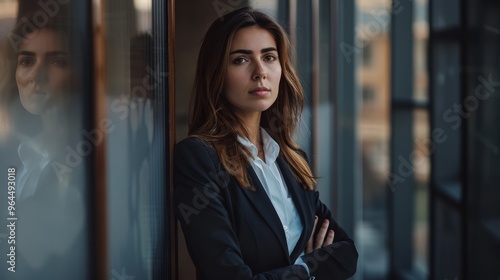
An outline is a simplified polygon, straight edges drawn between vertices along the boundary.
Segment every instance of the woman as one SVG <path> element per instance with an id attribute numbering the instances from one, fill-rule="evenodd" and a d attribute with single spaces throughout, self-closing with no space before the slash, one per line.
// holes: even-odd
<path id="1" fill-rule="evenodd" d="M 208 30 L 200 51 L 190 111 L 189 137 L 176 145 L 174 161 L 175 211 L 184 232 L 188 249 L 201 279 L 315 279 L 345 279 L 356 273 L 357 253 L 353 242 L 334 220 L 329 210 L 320 201 L 314 187 L 315 181 L 304 154 L 292 138 L 301 113 L 304 99 L 303 91 L 290 61 L 290 44 L 285 32 L 275 21 L 260 12 L 245 8 L 233 12 L 214 22 Z"/>
<path id="2" fill-rule="evenodd" d="M 74 74 L 66 17 L 49 18 L 44 24 L 39 24 L 35 13 L 19 17 L 18 23 L 9 36 L 9 48 L 13 71 L 11 71 L 13 84 L 10 88 L 9 106 L 14 136 L 20 143 L 17 150 L 19 162 L 12 158 L 8 160 L 10 165 L 16 168 L 15 202 L 16 216 L 16 259 L 18 268 L 15 279 L 52 279 L 56 278 L 73 279 L 83 279 L 86 275 L 81 266 L 86 257 L 84 253 L 75 254 L 74 252 L 85 252 L 85 208 L 81 187 L 83 180 L 84 164 L 75 164 L 65 169 L 61 167 L 69 156 L 69 149 L 78 148 L 75 141 L 79 136 L 77 115 L 78 109 L 75 105 Z"/>
<path id="3" fill-rule="evenodd" d="M 32 196 L 38 189 L 37 183 L 43 169 L 50 169 L 59 181 L 68 181 L 71 172 L 64 172 L 68 169 L 54 168 L 48 163 L 56 161 L 65 165 L 66 145 L 73 147 L 79 135 L 80 129 L 74 124 L 79 122 L 78 117 L 77 97 L 75 93 L 75 78 L 69 36 L 69 18 L 62 8 L 58 16 L 48 18 L 44 21 L 40 21 L 39 13 L 25 13 L 20 10 L 15 28 L 8 35 L 8 41 L 5 50 L 9 66 L 4 69 L 8 78 L 2 89 L 2 101 L 9 113 L 9 125 L 12 129 L 11 134 L 21 142 L 18 151 L 24 167 L 23 173 L 18 175 L 19 180 L 17 199 L 23 200 Z"/>

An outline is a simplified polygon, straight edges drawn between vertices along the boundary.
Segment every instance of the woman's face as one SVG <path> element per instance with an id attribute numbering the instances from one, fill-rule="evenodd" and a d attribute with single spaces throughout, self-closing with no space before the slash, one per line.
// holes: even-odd
<path id="1" fill-rule="evenodd" d="M 234 112 L 240 116 L 257 112 L 262 112 L 268 109 L 277 99 L 281 74 L 281 67 L 278 55 L 276 41 L 270 32 L 261 27 L 251 27 L 243 28 L 236 32 L 231 44 L 229 59 L 226 76 L 224 92 L 226 98 L 233 107 Z"/>
<path id="2" fill-rule="evenodd" d="M 20 96 L 21 102 L 24 108 L 32 114 L 39 115 L 43 114 L 54 106 L 62 103 L 70 91 L 71 77 L 71 68 L 69 64 L 68 47 L 62 36 L 54 30 L 48 29 L 40 29 L 24 40 L 20 46 L 17 59 L 16 76 L 16 80 Z"/>

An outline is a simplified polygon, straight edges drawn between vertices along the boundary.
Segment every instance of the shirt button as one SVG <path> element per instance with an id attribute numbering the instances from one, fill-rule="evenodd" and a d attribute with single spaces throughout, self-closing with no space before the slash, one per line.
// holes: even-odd
<path id="1" fill-rule="evenodd" d="M 287 226 L 283 226 L 284 230 L 287 231 L 288 229 L 288 227 Z"/>

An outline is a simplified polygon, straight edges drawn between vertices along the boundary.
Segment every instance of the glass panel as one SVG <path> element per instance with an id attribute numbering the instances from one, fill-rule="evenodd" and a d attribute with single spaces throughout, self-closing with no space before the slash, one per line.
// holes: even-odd
<path id="1" fill-rule="evenodd" d="M 432 152 L 435 144 L 430 141 L 430 123 L 428 109 L 414 110 L 414 122 L 413 126 L 414 144 L 414 155 L 413 164 L 415 168 L 415 179 L 416 183 L 415 200 L 415 217 L 413 229 L 414 243 L 414 265 L 415 271 L 422 279 L 427 278 L 429 271 L 428 265 L 429 261 L 428 255 L 429 241 L 429 216 L 428 212 L 429 206 L 430 155 Z M 417 101 L 428 101 L 427 51 L 428 37 L 429 33 L 428 18 L 428 0 L 419 0 L 414 2 L 414 21 L 413 25 L 414 37 L 414 99 Z"/>
<path id="2" fill-rule="evenodd" d="M 332 93 L 334 88 L 335 82 L 332 78 L 332 54 L 333 50 L 331 42 L 332 38 L 331 21 L 333 21 L 331 14 L 331 1 L 325 0 L 319 1 L 319 34 L 318 49 L 319 61 L 318 74 L 318 105 L 316 115 L 316 124 L 319 129 L 316 130 L 317 136 L 315 134 L 318 151 L 316 155 L 317 161 L 316 171 L 319 176 L 317 187 L 320 193 L 320 200 L 331 209 L 335 209 L 338 204 L 334 202 L 340 197 L 334 193 L 335 188 L 336 178 L 334 174 L 334 149 L 335 145 L 334 132 L 334 97 Z M 352 237 L 355 232 L 348 232 Z M 347 224 L 343 223 L 346 231 Z"/>
<path id="3" fill-rule="evenodd" d="M 435 199 L 434 214 L 434 220 L 433 224 L 435 233 L 433 243 L 434 264 L 435 268 L 431 277 L 433 279 L 464 279 L 461 274 L 462 268 L 461 264 L 462 254 L 462 247 L 463 241 L 461 232 L 462 228 L 461 217 L 460 212 L 455 208 L 450 206 L 445 202 L 439 199 Z"/>
<path id="4" fill-rule="evenodd" d="M 358 125 L 358 135 L 362 144 L 363 196 L 363 218 L 359 229 L 360 253 L 363 260 L 363 279 L 386 279 L 389 267 L 389 260 L 387 238 L 388 233 L 387 224 L 387 188 L 386 181 L 389 171 L 389 147 L 390 125 L 389 120 L 390 106 L 390 64 L 389 56 L 390 39 L 389 35 L 391 1 L 379 1 L 357 0 L 357 4 L 356 43 L 354 53 L 358 54 L 356 68 L 358 88 L 360 89 L 358 100 L 362 101 L 360 105 L 360 121 Z"/>
<path id="5" fill-rule="evenodd" d="M 460 200 L 462 196 L 461 189 L 456 187 L 460 181 L 460 161 L 462 157 L 460 150 L 461 143 L 462 111 L 459 104 L 461 104 L 461 97 L 459 68 L 460 62 L 460 48 L 458 42 L 443 42 L 436 40 L 433 45 L 432 78 L 433 108 L 431 140 L 436 143 L 436 149 L 434 153 L 433 171 L 435 175 L 437 187 L 446 192 L 456 193 L 455 197 Z"/>
<path id="6" fill-rule="evenodd" d="M 161 13 L 153 20 L 152 0 L 113 0 L 105 2 L 106 54 L 107 118 L 102 121 L 107 123 L 108 130 L 104 133 L 97 131 L 89 137 L 99 139 L 105 133 L 107 140 L 108 227 L 109 279 L 165 279 L 169 263 L 165 251 L 169 236 L 167 195 L 168 191 L 168 145 L 166 118 L 168 110 L 167 96 L 168 73 L 163 70 L 166 63 L 167 46 L 159 38 L 166 38 L 165 14 Z M 160 11 L 166 11 L 165 6 L 155 7 Z"/>
<path id="7" fill-rule="evenodd" d="M 86 174 L 86 163 L 90 160 L 93 147 L 84 137 L 86 132 L 83 125 L 90 116 L 85 115 L 88 93 L 82 91 L 82 86 L 88 83 L 81 74 L 90 58 L 76 50 L 81 48 L 84 35 L 75 36 L 74 30 L 86 30 L 85 22 L 76 22 L 73 3 L 69 1 L 0 1 L 0 99 L 0 182 L 1 187 L 0 218 L 0 260 L 2 264 L 0 279 L 88 279 L 92 271 L 89 265 L 88 248 L 91 248 L 88 238 L 89 216 Z"/>
<path id="8" fill-rule="evenodd" d="M 414 42 L 414 88 L 414 99 L 417 101 L 428 101 L 428 86 L 427 63 L 427 53 L 429 32 L 428 17 L 428 0 L 419 0 L 414 2 L 414 22 L 413 26 Z"/>
<path id="9" fill-rule="evenodd" d="M 499 1 L 479 1 L 470 4 L 471 9 L 466 11 L 468 28 L 476 31 L 472 40 L 467 40 L 467 69 L 466 96 L 462 102 L 466 113 L 467 131 L 467 159 L 466 163 L 467 169 L 466 196 L 467 206 L 467 230 L 468 256 L 467 260 L 470 265 L 466 278 L 497 279 L 500 275 L 500 269 L 498 265 L 500 261 L 500 208 L 498 200 L 500 196 L 500 189 L 497 184 L 500 179 L 500 132 L 497 125 L 500 120 L 500 94 L 500 59 L 498 52 L 500 45 L 500 22 L 497 15 L 500 11 Z"/>
<path id="10" fill-rule="evenodd" d="M 432 4 L 432 12 L 433 30 L 439 30 L 451 28 L 458 28 L 460 24 L 460 6 L 457 0 L 435 0 L 431 2 Z"/>
<path id="11" fill-rule="evenodd" d="M 430 156 L 435 144 L 430 142 L 429 131 L 429 117 L 426 109 L 414 110 L 414 122 L 413 126 L 414 134 L 414 149 L 412 157 L 416 183 L 415 198 L 415 211 L 414 230 L 413 234 L 414 238 L 414 265 L 415 271 L 422 279 L 427 278 L 428 272 L 428 251 L 429 243 L 428 239 L 429 233 L 429 216 L 428 212 L 429 206 L 429 189 L 430 167 Z"/>
<path id="12" fill-rule="evenodd" d="M 279 0 L 268 0 L 264 1 L 260 0 L 249 0 L 248 2 L 250 6 L 261 11 L 274 18 L 277 19 L 279 18 L 278 12 L 279 12 L 278 8 L 279 4 Z"/>
<path id="13" fill-rule="evenodd" d="M 296 25 L 291 29 L 295 30 L 295 34 L 291 34 L 292 38 L 296 38 L 295 47 L 297 55 L 296 54 L 295 66 L 297 74 L 300 78 L 302 86 L 304 90 L 305 100 L 304 108 L 302 114 L 300 123 L 297 129 L 296 136 L 297 142 L 306 153 L 311 156 L 313 155 L 312 147 L 313 143 L 313 113 L 314 115 L 312 104 L 312 73 L 313 69 L 312 56 L 312 5 L 310 1 L 297 1 L 295 15 L 291 15 L 296 18 Z M 313 160 L 312 168 L 315 168 Z"/>

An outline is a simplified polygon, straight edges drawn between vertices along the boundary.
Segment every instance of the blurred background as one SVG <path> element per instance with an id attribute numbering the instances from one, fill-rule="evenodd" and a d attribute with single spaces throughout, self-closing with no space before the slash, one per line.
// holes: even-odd
<path id="1" fill-rule="evenodd" d="M 187 115 L 199 48 L 208 27 L 216 18 L 243 6 L 252 6 L 273 16 L 287 31 L 295 48 L 294 62 L 307 96 L 302 122 L 296 137 L 311 159 L 322 201 L 330 207 L 341 226 L 354 238 L 360 255 L 357 272 L 353 279 L 500 279 L 500 125 L 500 2 L 496 0 L 196 0 L 185 1 L 165 0 L 88 1 L 72 0 L 0 0 L 0 156 L 0 186 L 5 186 L 8 179 L 7 169 L 16 166 L 18 179 L 32 178 L 38 190 L 49 184 L 57 187 L 35 192 L 31 201 L 18 199 L 20 221 L 23 211 L 37 211 L 55 203 L 80 201 L 78 216 L 70 211 L 40 212 L 65 223 L 56 224 L 58 231 L 47 231 L 44 224 L 29 224 L 17 229 L 18 275 L 0 268 L 0 279 L 57 279 L 57 272 L 71 279 L 195 279 L 196 272 L 187 254 L 183 237 L 171 210 L 171 157 L 173 145 L 187 136 Z M 72 125 L 52 139 L 61 140 L 59 156 L 49 158 L 35 175 L 29 175 L 30 165 L 21 159 L 20 143 L 32 143 L 36 147 L 42 146 L 36 135 L 45 129 L 21 106 L 18 86 L 14 80 L 16 55 L 13 48 L 27 38 L 14 36 L 15 27 L 23 29 L 30 14 L 32 25 L 25 28 L 42 29 L 53 19 L 62 18 L 59 23 L 69 31 L 65 39 L 71 47 L 71 70 L 75 75 L 69 104 L 57 105 L 72 109 L 58 117 L 70 120 Z M 13 234 L 0 225 L 0 262 L 8 262 L 7 239 Z M 47 242 L 47 235 L 67 241 L 58 250 L 32 245 L 29 241 Z M 47 180 L 43 174 L 52 173 L 68 175 L 70 184 Z M 0 200 L 0 223 L 7 223 L 7 199 Z M 67 228 L 74 230 L 73 238 L 68 239 Z"/>

